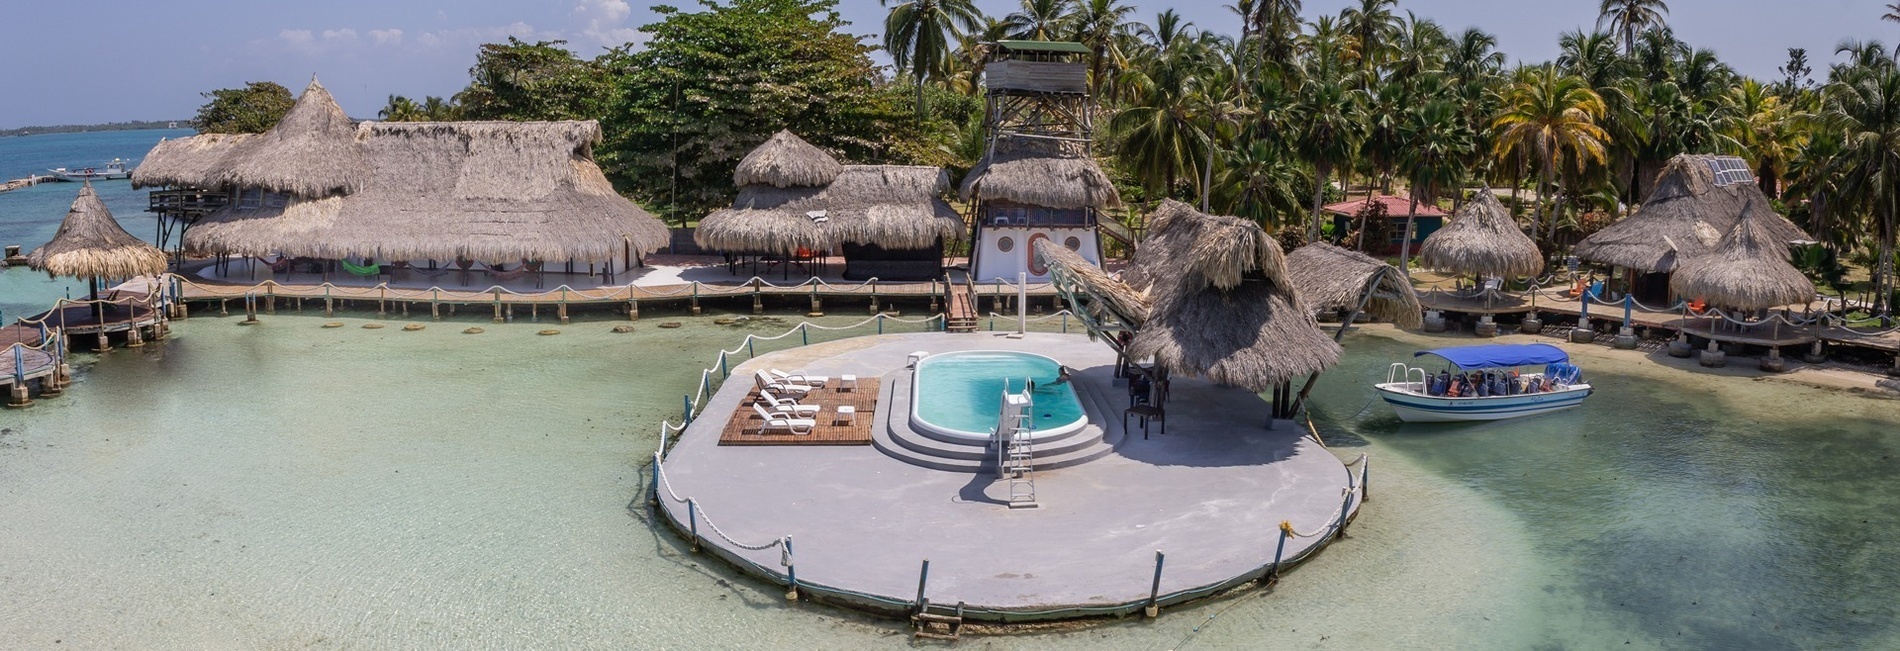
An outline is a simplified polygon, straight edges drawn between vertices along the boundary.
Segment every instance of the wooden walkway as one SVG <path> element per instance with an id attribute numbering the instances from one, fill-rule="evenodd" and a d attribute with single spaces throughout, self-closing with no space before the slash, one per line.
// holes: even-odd
<path id="1" fill-rule="evenodd" d="M 946 330 L 954 332 L 972 332 L 977 329 L 978 315 L 974 299 L 969 288 L 958 283 L 949 283 L 950 295 L 946 307 Z"/>
<path id="2" fill-rule="evenodd" d="M 1870 334 L 1839 327 L 1820 328 L 1773 324 L 1744 326 L 1726 324 L 1717 329 L 1714 324 L 1718 317 L 1690 315 L 1686 320 L 1682 311 L 1659 311 L 1633 306 L 1628 310 L 1630 326 L 1679 333 L 1685 332 L 1692 337 L 1726 343 L 1778 348 L 1808 345 L 1820 341 L 1833 345 L 1857 347 L 1888 352 L 1900 352 L 1900 332 Z M 1421 295 L 1421 302 L 1426 308 L 1470 314 L 1500 314 L 1512 312 L 1529 312 L 1581 319 L 1584 311 L 1578 299 L 1566 295 L 1564 288 L 1547 288 L 1531 293 L 1524 293 L 1512 297 L 1514 303 L 1524 307 L 1513 310 L 1480 310 L 1461 307 L 1456 302 L 1435 304 Z M 1589 307 L 1588 318 L 1595 323 L 1623 323 L 1625 311 L 1621 305 L 1605 305 L 1593 302 Z M 1787 317 L 1798 319 L 1825 311 L 1827 306 L 1816 303 L 1804 311 L 1797 306 L 1788 307 Z"/>
<path id="3" fill-rule="evenodd" d="M 804 404 L 820 405 L 816 426 L 810 434 L 796 435 L 784 430 L 763 431 L 761 418 L 752 405 L 763 402 L 756 387 L 749 391 L 722 430 L 719 442 L 721 446 L 806 445 L 819 446 L 870 445 L 880 383 L 877 377 L 860 377 L 856 388 L 848 391 L 839 390 L 840 379 L 833 377 L 825 388 L 815 390 L 798 401 Z M 836 417 L 838 406 L 851 405 L 857 412 L 850 423 L 839 422 Z"/>

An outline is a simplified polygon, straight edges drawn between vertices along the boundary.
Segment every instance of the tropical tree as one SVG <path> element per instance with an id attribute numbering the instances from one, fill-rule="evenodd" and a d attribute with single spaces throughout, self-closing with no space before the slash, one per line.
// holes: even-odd
<path id="1" fill-rule="evenodd" d="M 510 37 L 506 43 L 484 44 L 478 51 L 475 65 L 469 71 L 471 83 L 454 97 L 466 119 L 478 120 L 542 121 L 599 119 L 606 114 L 615 96 L 615 80 L 604 59 L 582 60 L 565 48 L 565 41 L 540 41 L 529 43 Z"/>
<path id="2" fill-rule="evenodd" d="M 1359 119 L 1363 94 L 1348 85 L 1344 76 L 1335 74 L 1309 75 L 1301 88 L 1297 100 L 1296 120 L 1303 128 L 1296 141 L 1297 151 L 1314 167 L 1315 175 L 1311 215 L 1308 226 L 1308 241 L 1318 241 L 1320 234 L 1320 217 L 1325 188 L 1334 166 L 1351 158 L 1357 149 L 1363 128 Z"/>
<path id="3" fill-rule="evenodd" d="M 1009 39 L 1045 41 L 1057 40 L 1061 35 L 1068 21 L 1069 0 L 1021 0 L 1020 9 L 1010 14 L 1002 21 L 1006 27 Z"/>
<path id="4" fill-rule="evenodd" d="M 1884 314 L 1891 310 L 1894 243 L 1896 220 L 1900 213 L 1900 145 L 1900 71 L 1890 64 L 1829 84 L 1826 120 L 1843 128 L 1844 148 L 1833 167 L 1841 174 L 1841 199 L 1850 205 L 1867 211 L 1877 254 L 1871 269 L 1876 310 Z"/>
<path id="5" fill-rule="evenodd" d="M 1370 72 L 1383 62 L 1393 42 L 1400 33 L 1399 22 L 1393 11 L 1399 0 L 1358 0 L 1358 4 L 1349 7 L 1340 13 L 1340 26 L 1349 34 L 1352 41 L 1351 54 L 1352 60 L 1361 72 Z"/>
<path id="6" fill-rule="evenodd" d="M 249 82 L 242 88 L 222 89 L 200 94 L 210 100 L 199 109 L 191 124 L 199 133 L 263 133 L 276 125 L 295 103 L 292 93 L 279 83 L 267 82 Z"/>
<path id="7" fill-rule="evenodd" d="M 1626 53 L 1635 53 L 1637 35 L 1664 25 L 1664 17 L 1669 11 L 1664 0 L 1601 0 L 1598 26 L 1602 27 L 1607 22 L 1611 32 L 1620 35 L 1624 44 Z"/>
<path id="8" fill-rule="evenodd" d="M 1252 220 L 1270 230 L 1279 228 L 1285 221 L 1284 217 L 1298 214 L 1303 208 L 1303 190 L 1312 183 L 1306 167 L 1275 142 L 1262 138 L 1252 138 L 1241 141 L 1231 150 L 1226 152 L 1214 189 L 1213 207 L 1223 214 L 1229 214 Z"/>
<path id="9" fill-rule="evenodd" d="M 1741 154 L 1752 161 L 1759 187 L 1770 198 L 1779 196 L 1780 180 L 1787 175 L 1789 160 L 1797 156 L 1808 131 L 1801 126 L 1807 116 L 1794 111 L 1771 87 L 1753 79 L 1745 79 L 1729 91 L 1724 101 L 1732 110 L 1725 129 L 1729 138 L 1737 145 Z"/>
<path id="10" fill-rule="evenodd" d="M 893 5 L 891 0 L 879 0 L 881 6 L 891 7 L 885 22 L 883 44 L 898 69 L 906 71 L 916 85 L 916 113 L 921 117 L 925 112 L 924 84 L 928 80 L 944 78 L 951 56 L 951 45 L 959 41 L 959 35 L 980 28 L 979 12 L 969 0 L 902 0 Z"/>
<path id="11" fill-rule="evenodd" d="M 1075 0 L 1071 19 L 1074 38 L 1090 50 L 1090 80 L 1092 93 L 1098 97 L 1104 97 L 1103 86 L 1111 78 L 1111 74 L 1125 66 L 1127 60 L 1120 45 L 1130 31 L 1129 18 L 1136 8 L 1117 0 Z"/>
<path id="12" fill-rule="evenodd" d="M 1474 148 L 1474 134 L 1462 119 L 1458 107 L 1448 100 L 1434 100 L 1409 113 L 1402 129 L 1403 154 L 1401 163 L 1410 186 L 1411 207 L 1402 236 L 1400 269 L 1409 277 L 1409 258 L 1415 225 L 1415 217 L 1421 200 L 1434 200 L 1445 188 L 1459 188 L 1466 172 L 1465 162 Z"/>
<path id="13" fill-rule="evenodd" d="M 1551 218 L 1555 175 L 1567 156 L 1580 168 L 1588 162 L 1605 163 L 1607 134 L 1597 123 L 1604 115 L 1605 109 L 1602 100 L 1580 77 L 1564 74 L 1553 65 L 1545 65 L 1532 72 L 1528 81 L 1514 84 L 1505 92 L 1503 112 L 1492 123 L 1500 131 L 1496 147 L 1500 154 L 1515 148 L 1529 154 L 1541 172 L 1539 217 L 1532 222 L 1531 236 L 1537 238 L 1541 223 Z"/>
<path id="14" fill-rule="evenodd" d="M 392 94 L 388 96 L 386 106 L 378 111 L 378 117 L 383 120 L 394 122 L 417 121 L 424 119 L 424 115 L 419 105 L 407 97 Z"/>

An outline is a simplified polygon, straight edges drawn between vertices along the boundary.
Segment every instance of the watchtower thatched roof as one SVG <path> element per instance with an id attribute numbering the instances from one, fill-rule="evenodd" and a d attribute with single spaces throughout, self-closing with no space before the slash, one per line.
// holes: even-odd
<path id="1" fill-rule="evenodd" d="M 1400 328 L 1415 329 L 1422 326 L 1422 309 L 1413 287 L 1396 268 L 1376 258 L 1321 242 L 1316 242 L 1298 248 L 1286 255 L 1289 278 L 1310 310 L 1359 310 L 1374 318 L 1394 323 Z"/>
<path id="2" fill-rule="evenodd" d="M 1755 183 L 1744 180 L 1724 180 L 1719 183 L 1714 166 L 1721 157 L 1684 154 L 1671 159 L 1660 174 L 1652 194 L 1635 213 L 1583 239 L 1574 250 L 1581 259 L 1651 272 L 1667 273 L 1676 269 L 1681 262 L 1711 252 L 1744 211 L 1753 214 L 1772 241 L 1787 243 L 1809 239 L 1805 232 L 1771 209 L 1770 202 Z"/>
<path id="3" fill-rule="evenodd" d="M 53 238 L 26 256 L 29 268 L 45 271 L 49 276 L 97 279 L 122 278 L 165 273 L 167 266 L 166 255 L 154 246 L 130 234 L 115 219 L 88 182 L 83 186 Z"/>
<path id="4" fill-rule="evenodd" d="M 934 247 L 939 240 L 955 241 L 965 237 L 964 221 L 942 197 L 950 190 L 948 173 L 929 166 L 847 165 L 828 184 L 815 187 L 801 186 L 779 187 L 761 184 L 743 186 L 731 208 L 718 210 L 704 218 L 695 232 L 695 241 L 702 247 L 721 251 L 787 253 L 799 249 L 828 250 L 842 243 L 872 244 L 889 249 L 920 249 Z"/>
<path id="5" fill-rule="evenodd" d="M 1543 270 L 1545 260 L 1535 242 L 1522 232 L 1508 212 L 1487 187 L 1481 189 L 1473 200 L 1461 206 L 1450 221 L 1423 241 L 1419 249 L 1419 259 L 1424 266 L 1442 272 L 1464 275 L 1511 277 L 1534 276 Z"/>
<path id="6" fill-rule="evenodd" d="M 1748 310 L 1763 309 L 1811 302 L 1816 294 L 1813 284 L 1789 262 L 1790 255 L 1786 244 L 1752 212 L 1744 211 L 1711 252 L 1680 263 L 1670 280 L 1672 290 L 1681 295 L 1700 298 L 1713 305 Z"/>
<path id="7" fill-rule="evenodd" d="M 1152 216 L 1150 231 L 1137 248 L 1136 261 L 1152 310 L 1131 344 L 1128 354 L 1137 358 L 1153 356 L 1156 364 L 1172 374 L 1203 377 L 1217 383 L 1261 392 L 1293 378 L 1314 373 L 1336 364 L 1342 352 L 1338 345 L 1320 331 L 1311 311 L 1303 305 L 1292 283 L 1279 244 L 1253 222 L 1232 217 L 1206 215 L 1174 200 L 1164 200 Z"/>
<path id="8" fill-rule="evenodd" d="M 671 240 L 666 225 L 616 193 L 592 159 L 592 148 L 602 135 L 596 121 L 571 122 L 519 122 L 363 123 L 356 126 L 352 141 L 361 149 L 368 171 L 360 190 L 314 198 L 299 194 L 280 206 L 267 201 L 249 208 L 237 201 L 209 215 L 187 232 L 185 245 L 194 250 L 256 255 L 276 253 L 300 257 L 469 260 L 494 263 L 534 260 L 603 261 L 657 250 Z M 148 176 L 143 182 L 216 188 L 226 180 L 214 173 L 205 179 L 180 176 L 187 170 L 218 168 L 194 158 L 241 157 L 256 139 L 226 138 L 193 143 L 204 135 L 167 143 L 162 158 L 164 181 Z"/>
<path id="9" fill-rule="evenodd" d="M 1095 263 L 1089 261 L 1078 253 L 1050 239 L 1040 238 L 1035 241 L 1035 252 L 1044 265 L 1050 269 L 1050 276 L 1073 281 L 1078 288 L 1100 303 L 1094 309 L 1111 313 L 1115 320 L 1132 329 L 1137 329 L 1148 320 L 1150 307 L 1146 298 L 1141 292 L 1112 276 Z M 1103 314 L 1091 314 L 1098 323 Z"/>
<path id="10" fill-rule="evenodd" d="M 843 166 L 829 154 L 787 130 L 781 130 L 742 159 L 734 173 L 734 183 L 739 186 L 769 186 L 778 188 L 823 186 L 831 184 L 843 170 Z"/>
<path id="11" fill-rule="evenodd" d="M 256 187 L 306 198 L 352 193 L 364 187 L 370 174 L 363 150 L 355 138 L 356 127 L 315 77 L 290 110 L 272 129 L 252 140 L 232 157 L 222 171 L 223 182 L 242 187 Z"/>
<path id="12" fill-rule="evenodd" d="M 1071 143 L 1005 137 L 998 140 L 990 152 L 976 164 L 964 178 L 960 193 L 964 201 L 1005 201 L 1057 209 L 1093 208 L 1099 210 L 1121 206 L 1119 194 L 1106 174 L 1082 148 Z"/>

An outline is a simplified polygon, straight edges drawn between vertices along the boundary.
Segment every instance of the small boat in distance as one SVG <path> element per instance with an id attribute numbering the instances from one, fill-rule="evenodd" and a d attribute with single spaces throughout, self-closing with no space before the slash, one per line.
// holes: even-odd
<path id="1" fill-rule="evenodd" d="M 78 169 L 56 168 L 50 170 L 52 177 L 61 181 L 76 182 L 121 179 L 129 179 L 132 173 L 123 160 L 115 158 L 102 168 L 82 168 Z"/>
<path id="2" fill-rule="evenodd" d="M 1411 422 L 1448 422 L 1498 420 L 1547 413 L 1577 406 L 1594 391 L 1591 385 L 1582 381 L 1580 368 L 1570 364 L 1566 353 L 1555 346 L 1540 343 L 1516 345 L 1505 344 L 1455 347 L 1416 352 L 1415 357 L 1431 355 L 1446 360 L 1450 367 L 1434 375 L 1430 370 L 1396 362 L 1389 367 L 1387 381 L 1374 386 L 1403 420 Z"/>

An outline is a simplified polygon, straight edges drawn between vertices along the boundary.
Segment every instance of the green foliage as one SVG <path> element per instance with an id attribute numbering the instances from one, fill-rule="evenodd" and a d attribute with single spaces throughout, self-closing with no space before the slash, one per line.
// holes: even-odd
<path id="1" fill-rule="evenodd" d="M 481 120 L 542 121 L 599 119 L 606 114 L 614 95 L 614 80 L 608 68 L 599 60 L 582 60 L 563 47 L 564 41 L 539 41 L 529 44 L 510 36 L 507 43 L 484 44 L 478 53 L 476 65 L 470 69 L 471 84 L 454 97 L 462 119 Z"/>
<path id="2" fill-rule="evenodd" d="M 642 29 L 653 36 L 640 51 L 619 50 L 607 56 L 604 64 L 617 73 L 616 99 L 605 120 L 607 136 L 600 153 L 611 178 L 638 201 L 683 222 L 730 202 L 736 190 L 730 180 L 740 158 L 780 129 L 789 129 L 845 161 L 858 163 L 947 164 L 960 162 L 958 131 L 979 108 L 975 100 L 941 89 L 929 90 L 933 108 L 920 119 L 908 105 L 912 89 L 882 82 L 860 37 L 844 33 L 833 0 L 702 0 L 703 11 L 689 12 L 665 5 L 654 8 L 664 18 Z"/>
<path id="3" fill-rule="evenodd" d="M 290 91 L 279 83 L 267 82 L 248 82 L 244 88 L 221 89 L 201 94 L 211 100 L 201 107 L 191 122 L 194 129 L 201 133 L 262 133 L 275 126 L 294 104 L 294 99 Z"/>

